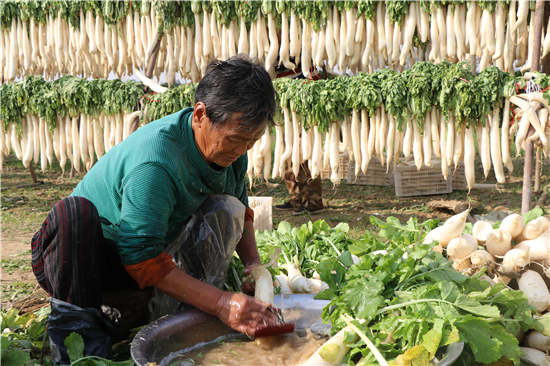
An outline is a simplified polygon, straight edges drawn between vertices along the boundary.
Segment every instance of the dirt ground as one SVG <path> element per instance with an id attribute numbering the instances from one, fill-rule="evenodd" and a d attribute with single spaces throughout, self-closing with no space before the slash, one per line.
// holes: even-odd
<path id="1" fill-rule="evenodd" d="M 33 233 L 37 231 L 51 208 L 58 200 L 69 195 L 86 173 L 77 173 L 70 179 L 67 171 L 62 176 L 60 166 L 55 162 L 53 167 L 42 173 L 35 164 L 38 179 L 44 184 L 28 186 L 32 182 L 30 174 L 15 157 L 11 156 L 4 160 L 4 167 L 1 178 L 1 282 L 2 308 L 11 307 L 16 302 L 30 295 L 42 291 L 37 284 L 31 269 L 30 243 Z M 436 196 L 396 197 L 394 187 L 385 187 L 354 185 L 345 183 L 335 186 L 327 179 L 323 181 L 323 198 L 327 210 L 321 214 L 295 216 L 290 212 L 279 212 L 273 209 L 273 223 L 275 228 L 280 221 L 287 221 L 294 225 L 300 225 L 312 220 L 324 219 L 332 226 L 345 221 L 350 225 L 350 236 L 357 238 L 363 236 L 366 230 L 371 228 L 369 216 L 375 214 L 382 218 L 393 216 L 404 222 L 415 216 L 420 222 L 433 218 L 445 221 L 450 216 L 451 212 L 434 211 L 427 206 L 431 200 L 460 200 L 480 203 L 475 214 L 484 214 L 492 212 L 497 207 L 520 213 L 522 184 L 523 160 L 517 159 L 514 163 L 514 173 L 507 175 L 507 182 L 502 189 L 475 189 L 468 195 L 467 191 L 456 191 L 449 194 Z M 283 204 L 289 197 L 283 180 L 272 180 L 268 183 L 255 182 L 249 193 L 250 196 L 273 196 L 274 204 Z M 492 171 L 487 180 L 482 181 L 483 173 L 480 163 L 475 175 L 478 183 L 496 184 Z M 549 169 L 546 165 L 542 173 L 542 187 L 546 187 L 550 180 L 548 175 Z M 533 206 L 542 192 L 532 194 Z"/>

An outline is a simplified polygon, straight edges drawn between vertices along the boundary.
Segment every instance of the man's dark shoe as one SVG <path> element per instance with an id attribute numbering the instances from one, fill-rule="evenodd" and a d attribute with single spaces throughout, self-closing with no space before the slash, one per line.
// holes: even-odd
<path id="1" fill-rule="evenodd" d="M 312 215 L 324 212 L 327 210 L 325 208 L 315 209 L 317 210 L 312 210 L 306 207 L 301 207 L 301 208 L 293 212 L 293 215 L 298 216 L 302 214 L 307 214 L 305 213 Z"/>
<path id="2" fill-rule="evenodd" d="M 283 211 L 293 211 L 297 209 L 293 206 L 292 206 L 290 202 L 287 202 L 281 205 L 276 205 L 274 206 L 276 210 Z"/>

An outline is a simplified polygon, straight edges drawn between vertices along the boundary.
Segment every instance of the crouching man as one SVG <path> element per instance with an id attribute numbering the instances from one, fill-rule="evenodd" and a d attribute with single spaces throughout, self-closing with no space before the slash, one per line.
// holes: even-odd
<path id="1" fill-rule="evenodd" d="M 248 206 L 246 183 L 247 152 L 272 123 L 275 107 L 274 90 L 270 77 L 263 67 L 244 56 L 238 55 L 227 60 L 211 62 L 196 90 L 195 105 L 144 126 L 114 147 L 87 173 L 70 197 L 64 198 L 55 205 L 32 240 L 33 270 L 38 281 L 52 299 L 52 311 L 48 333 L 52 342 L 59 350 L 56 362 L 69 364 L 64 339 L 77 328 L 82 330 L 86 348 L 84 354 L 108 357 L 111 346 L 109 335 L 112 326 L 101 307 L 102 294 L 107 291 L 132 290 L 151 286 L 179 303 L 184 303 L 216 316 L 233 329 L 252 336 L 258 324 L 276 324 L 276 316 L 266 309 L 267 305 L 245 294 L 221 291 L 230 256 L 236 250 L 245 267 L 244 275 L 260 262 L 254 235 L 253 212 Z"/>

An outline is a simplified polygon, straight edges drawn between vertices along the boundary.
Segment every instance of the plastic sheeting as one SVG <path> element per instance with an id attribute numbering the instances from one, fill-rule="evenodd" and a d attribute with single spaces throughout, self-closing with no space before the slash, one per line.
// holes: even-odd
<path id="1" fill-rule="evenodd" d="M 48 334 L 50 338 L 50 345 L 53 361 L 57 364 L 69 364 L 69 359 L 65 345 L 65 340 L 71 333 L 76 332 L 82 336 L 84 343 L 84 356 L 98 356 L 104 358 L 109 357 L 112 347 L 111 340 L 109 336 L 115 333 L 119 328 L 120 313 L 115 309 L 106 306 L 102 306 L 102 312 L 94 308 L 82 308 L 51 297 L 51 312 L 47 319 L 48 327 Z"/>
<path id="2" fill-rule="evenodd" d="M 226 273 L 232 256 L 243 232 L 244 223 L 245 207 L 236 197 L 227 195 L 213 195 L 208 197 L 202 205 L 195 211 L 187 225 L 183 228 L 178 236 L 165 251 L 172 256 L 177 266 L 193 277 L 221 289 L 226 279 Z M 162 316 L 189 308 L 190 306 L 171 297 L 155 289 L 153 298 L 149 301 L 150 321 L 154 320 Z"/>

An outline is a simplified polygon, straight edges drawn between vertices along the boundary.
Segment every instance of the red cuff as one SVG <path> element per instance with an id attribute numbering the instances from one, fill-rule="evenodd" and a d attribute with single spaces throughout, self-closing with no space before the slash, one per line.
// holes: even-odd
<path id="1" fill-rule="evenodd" d="M 123 264 L 125 268 L 128 272 L 138 283 L 141 289 L 148 287 L 153 285 L 168 275 L 176 265 L 173 261 L 171 256 L 165 252 L 163 252 L 155 257 L 140 263 L 127 265 Z"/>
<path id="2" fill-rule="evenodd" d="M 254 210 L 248 207 L 245 210 L 245 220 L 243 221 L 254 221 Z"/>

